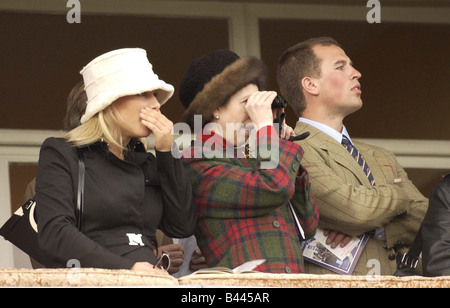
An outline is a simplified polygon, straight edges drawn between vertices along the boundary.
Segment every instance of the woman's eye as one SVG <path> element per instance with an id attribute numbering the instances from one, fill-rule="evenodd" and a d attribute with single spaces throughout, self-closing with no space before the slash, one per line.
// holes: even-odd
<path id="1" fill-rule="evenodd" d="M 144 92 L 136 95 L 143 97 L 147 97 L 148 93 L 149 92 Z"/>
<path id="2" fill-rule="evenodd" d="M 343 70 L 344 68 L 344 66 L 340 66 L 335 69 L 339 70 Z"/>

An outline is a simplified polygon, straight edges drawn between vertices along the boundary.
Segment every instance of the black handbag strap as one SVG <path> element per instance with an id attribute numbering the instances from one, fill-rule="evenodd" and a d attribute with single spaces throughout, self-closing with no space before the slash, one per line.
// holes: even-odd
<path id="1" fill-rule="evenodd" d="M 399 269 L 403 269 L 407 268 L 414 269 L 416 268 L 418 263 L 420 254 L 422 251 L 422 246 L 421 227 L 420 227 L 414 240 L 407 253 L 400 255 L 398 260 L 397 261 L 397 268 Z"/>
<path id="2" fill-rule="evenodd" d="M 77 222 L 77 226 L 78 230 L 82 232 L 83 230 L 83 213 L 84 193 L 85 171 L 85 166 L 84 161 L 83 154 L 81 149 L 77 148 L 78 160 L 78 178 L 77 201 L 76 210 Z"/>

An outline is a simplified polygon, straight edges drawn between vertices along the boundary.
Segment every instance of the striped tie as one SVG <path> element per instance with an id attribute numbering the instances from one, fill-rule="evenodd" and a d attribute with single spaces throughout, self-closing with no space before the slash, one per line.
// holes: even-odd
<path id="1" fill-rule="evenodd" d="M 372 174 L 368 166 L 363 157 L 359 152 L 352 144 L 346 136 L 342 135 L 342 144 L 348 151 L 358 163 L 361 167 L 369 180 L 369 181 L 374 187 L 375 183 L 375 182 Z"/>

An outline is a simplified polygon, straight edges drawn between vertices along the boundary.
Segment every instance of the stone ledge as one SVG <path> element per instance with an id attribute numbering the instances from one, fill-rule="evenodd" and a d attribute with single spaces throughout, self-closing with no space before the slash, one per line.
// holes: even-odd
<path id="1" fill-rule="evenodd" d="M 363 276 L 322 275 L 306 274 L 271 274 L 265 273 L 237 274 L 204 274 L 190 275 L 177 279 L 168 275 L 158 275 L 127 270 L 113 270 L 89 268 L 74 269 L 0 269 L 0 287 L 135 287 L 168 287 L 173 286 L 184 287 L 221 286 L 234 287 L 256 287 L 319 288 L 450 288 L 450 276 L 438 277 L 426 277 L 416 276 L 404 277 L 382 276 L 373 277 Z"/>

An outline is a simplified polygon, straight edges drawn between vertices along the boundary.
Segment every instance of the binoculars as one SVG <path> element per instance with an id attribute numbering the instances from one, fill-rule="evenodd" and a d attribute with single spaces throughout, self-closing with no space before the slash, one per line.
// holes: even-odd
<path id="1" fill-rule="evenodd" d="M 273 109 L 277 109 L 286 108 L 287 106 L 287 102 L 281 97 L 277 95 L 273 101 L 271 105 L 272 110 Z"/>

